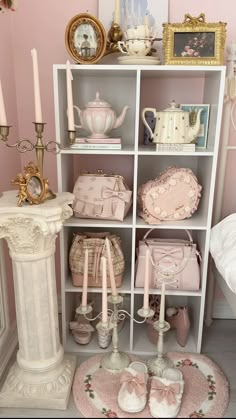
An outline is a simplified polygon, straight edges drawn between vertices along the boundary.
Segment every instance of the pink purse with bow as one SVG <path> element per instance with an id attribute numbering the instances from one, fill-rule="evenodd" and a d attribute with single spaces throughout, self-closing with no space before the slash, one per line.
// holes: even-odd
<path id="1" fill-rule="evenodd" d="M 119 175 L 105 175 L 102 171 L 98 171 L 96 174 L 86 173 L 79 175 L 74 186 L 73 193 L 75 197 L 73 204 L 73 209 L 75 217 L 82 218 L 89 218 L 113 220 L 123 221 L 131 206 L 132 202 L 132 194 L 125 182 L 123 177 Z"/>
<path id="2" fill-rule="evenodd" d="M 200 259 L 200 255 L 195 244 L 188 230 L 185 230 L 190 240 L 172 239 L 148 238 L 149 234 L 155 229 L 150 229 L 139 242 L 138 253 L 136 268 L 136 274 L 135 287 L 144 287 L 144 281 L 146 269 L 146 252 L 149 248 L 150 255 L 148 271 L 150 288 L 161 288 L 163 279 L 165 281 L 166 289 L 189 291 L 195 291 L 200 289 L 200 268 L 198 260 Z"/>

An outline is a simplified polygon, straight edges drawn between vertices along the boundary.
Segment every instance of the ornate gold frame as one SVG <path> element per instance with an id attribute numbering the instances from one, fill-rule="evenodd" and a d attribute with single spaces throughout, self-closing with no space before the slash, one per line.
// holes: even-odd
<path id="1" fill-rule="evenodd" d="M 19 185 L 18 200 L 17 205 L 21 207 L 23 203 L 27 201 L 30 205 L 35 204 L 41 204 L 44 200 L 48 199 L 48 195 L 49 189 L 48 179 L 43 178 L 38 167 L 32 161 L 26 166 L 24 168 L 25 174 L 20 173 L 10 182 L 14 185 Z M 33 178 L 36 178 L 41 188 L 40 193 L 36 194 L 32 194 L 31 187 L 30 183 Z"/>
<path id="2" fill-rule="evenodd" d="M 171 65 L 177 64 L 178 65 L 222 65 L 224 61 L 224 51 L 226 36 L 226 23 L 222 22 L 214 23 L 205 23 L 205 14 L 201 13 L 198 17 L 193 17 L 189 14 L 185 14 L 185 19 L 183 23 L 163 23 L 163 42 L 164 64 Z M 175 34 L 188 34 L 186 33 L 195 34 L 201 33 L 205 34 L 214 33 L 214 55 L 210 56 L 184 56 L 180 55 L 176 56 L 175 49 Z"/>
<path id="3" fill-rule="evenodd" d="M 105 52 L 107 43 L 107 38 L 105 29 L 100 21 L 93 16 L 84 12 L 83 14 L 79 14 L 75 16 L 71 19 L 67 25 L 65 33 L 65 44 L 68 52 L 71 56 L 76 62 L 82 64 L 92 64 L 96 63 L 100 59 L 101 59 Z M 96 53 L 91 56 L 83 56 L 79 51 L 75 43 L 75 34 L 78 29 L 80 25 L 87 25 L 91 25 L 96 35 L 97 40 L 97 44 Z"/>

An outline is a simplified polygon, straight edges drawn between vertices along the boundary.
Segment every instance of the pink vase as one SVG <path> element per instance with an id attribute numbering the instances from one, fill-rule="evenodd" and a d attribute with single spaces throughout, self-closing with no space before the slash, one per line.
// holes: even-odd
<path id="1" fill-rule="evenodd" d="M 181 347 L 184 347 L 186 344 L 190 327 L 190 323 L 188 307 L 186 306 L 182 306 L 177 308 L 176 314 L 174 314 L 171 316 L 166 316 L 166 320 L 170 325 L 171 329 L 176 329 L 176 335 L 177 341 Z"/>

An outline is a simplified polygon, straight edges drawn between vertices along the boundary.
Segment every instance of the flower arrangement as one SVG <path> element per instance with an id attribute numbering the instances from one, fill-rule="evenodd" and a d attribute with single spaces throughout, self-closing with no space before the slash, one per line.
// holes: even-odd
<path id="1" fill-rule="evenodd" d="M 4 10 L 7 10 L 16 11 L 17 7 L 18 0 L 0 0 L 0 11 L 4 12 Z"/>
<path id="2" fill-rule="evenodd" d="M 195 33 L 188 36 L 185 41 L 186 41 L 185 45 L 184 45 L 180 55 L 185 57 L 187 56 L 194 57 L 198 57 L 213 56 L 214 54 L 214 34 L 210 33 L 198 32 L 200 33 Z"/>

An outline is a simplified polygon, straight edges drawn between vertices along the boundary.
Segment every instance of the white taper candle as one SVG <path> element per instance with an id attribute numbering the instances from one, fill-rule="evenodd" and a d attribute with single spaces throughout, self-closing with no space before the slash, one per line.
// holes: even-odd
<path id="1" fill-rule="evenodd" d="M 120 22 L 120 0 L 115 0 L 115 4 L 114 17 L 114 23 L 118 24 L 119 26 Z"/>
<path id="2" fill-rule="evenodd" d="M 35 48 L 31 50 L 31 53 L 33 65 L 33 71 L 34 91 L 35 111 L 35 122 L 40 123 L 42 123 L 42 115 L 41 104 L 40 89 L 39 80 L 38 61 L 37 52 Z"/>

